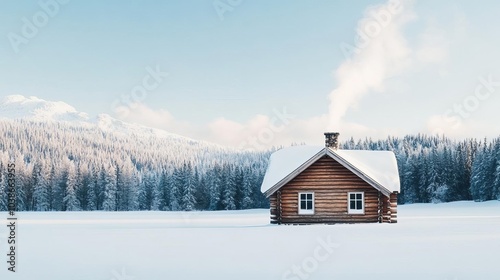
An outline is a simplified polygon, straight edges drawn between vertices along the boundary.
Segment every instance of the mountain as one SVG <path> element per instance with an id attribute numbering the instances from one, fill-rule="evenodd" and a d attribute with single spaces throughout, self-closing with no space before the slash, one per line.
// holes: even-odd
<path id="1" fill-rule="evenodd" d="M 25 97 L 21 95 L 11 95 L 2 98 L 0 102 L 0 118 L 5 119 L 18 119 L 36 121 L 58 121 L 81 122 L 89 122 L 89 116 L 85 113 L 78 112 L 75 108 L 63 102 L 56 102 L 46 101 L 33 96 L 29 97 Z"/>
<path id="2" fill-rule="evenodd" d="M 10 95 L 0 99 L 0 120 L 11 120 L 33 122 L 58 123 L 89 128 L 95 127 L 104 131 L 117 134 L 128 135 L 135 134 L 146 138 L 151 137 L 167 138 L 176 141 L 186 142 L 191 145 L 197 143 L 219 149 L 223 148 L 230 150 L 234 149 L 224 147 L 211 143 L 203 141 L 199 141 L 159 129 L 124 122 L 114 118 L 107 114 L 100 114 L 94 117 L 90 117 L 87 113 L 77 111 L 74 107 L 66 103 L 59 101 L 47 101 L 33 96 L 27 97 L 20 95 Z"/>

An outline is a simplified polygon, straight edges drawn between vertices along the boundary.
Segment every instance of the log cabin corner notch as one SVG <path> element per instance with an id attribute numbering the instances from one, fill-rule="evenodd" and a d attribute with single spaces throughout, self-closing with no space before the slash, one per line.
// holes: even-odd
<path id="1" fill-rule="evenodd" d="M 390 151 L 338 150 L 338 133 L 325 133 L 325 147 L 311 146 L 297 146 L 281 149 L 271 155 L 270 162 L 260 190 L 270 199 L 270 205 L 271 223 L 278 224 L 346 223 L 359 223 L 366 222 L 397 223 L 397 196 L 400 190 L 400 184 L 397 163 L 394 153 Z"/>

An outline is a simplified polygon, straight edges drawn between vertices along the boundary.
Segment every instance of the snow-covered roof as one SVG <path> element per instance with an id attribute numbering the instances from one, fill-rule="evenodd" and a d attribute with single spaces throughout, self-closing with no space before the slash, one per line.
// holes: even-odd
<path id="1" fill-rule="evenodd" d="M 394 153 L 390 151 L 345 150 L 335 150 L 319 146 L 295 146 L 279 150 L 271 155 L 270 162 L 261 187 L 261 191 L 267 196 L 269 196 L 323 156 L 328 155 L 371 185 L 386 195 L 391 193 L 400 191 L 400 184 L 397 163 Z"/>

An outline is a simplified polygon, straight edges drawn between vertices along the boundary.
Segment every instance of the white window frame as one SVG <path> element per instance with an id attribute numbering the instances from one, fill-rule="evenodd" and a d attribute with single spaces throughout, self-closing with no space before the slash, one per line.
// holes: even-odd
<path id="1" fill-rule="evenodd" d="M 365 212 L 365 199 L 364 192 L 348 192 L 347 199 L 347 204 L 348 214 L 364 214 Z M 361 194 L 361 199 L 362 205 L 361 203 L 362 208 L 360 209 L 351 209 L 350 205 L 351 203 L 351 197 L 350 199 L 351 194 L 353 194 L 356 196 L 357 194 Z M 357 197 L 353 200 L 357 201 Z"/>
<path id="2" fill-rule="evenodd" d="M 314 215 L 315 207 L 315 197 L 314 192 L 299 192 L 298 195 L 298 214 L 301 215 Z M 307 195 L 310 194 L 312 195 L 312 209 L 301 209 L 301 195 L 303 194 Z M 307 198 L 306 196 L 306 200 L 307 202 Z"/>

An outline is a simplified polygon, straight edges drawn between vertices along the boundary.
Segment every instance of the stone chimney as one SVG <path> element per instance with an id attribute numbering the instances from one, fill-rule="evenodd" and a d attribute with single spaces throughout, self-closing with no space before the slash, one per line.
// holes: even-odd
<path id="1" fill-rule="evenodd" d="M 336 132 L 326 132 L 324 133 L 325 137 L 325 146 L 334 150 L 337 150 L 339 147 L 338 137 L 340 133 Z"/>

